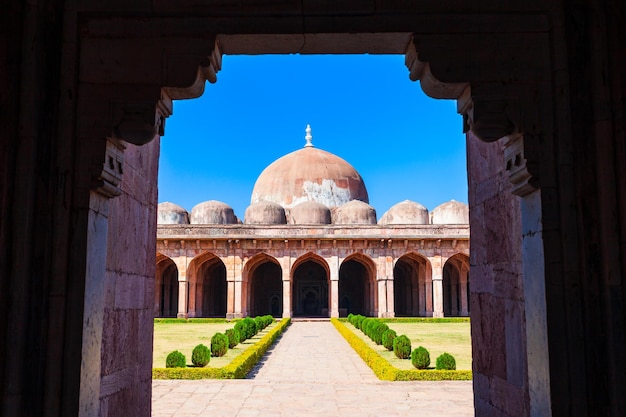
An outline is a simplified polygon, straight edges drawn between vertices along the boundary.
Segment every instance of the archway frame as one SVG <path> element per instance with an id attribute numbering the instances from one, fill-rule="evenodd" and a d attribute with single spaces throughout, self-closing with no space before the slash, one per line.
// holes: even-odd
<path id="1" fill-rule="evenodd" d="M 283 290 L 282 279 L 282 266 L 276 258 L 264 252 L 261 252 L 244 261 L 242 269 L 242 308 L 247 314 L 251 311 L 250 307 L 252 304 L 252 285 L 254 285 L 251 278 L 258 267 L 268 262 L 277 266 L 281 272 L 281 295 Z M 280 300 L 281 304 L 285 301 L 283 296 Z"/>
<path id="2" fill-rule="evenodd" d="M 443 98 L 459 98 L 467 127 L 488 141 L 508 136 L 507 152 L 516 193 L 523 196 L 527 211 L 523 221 L 528 232 L 525 249 L 535 261 L 544 259 L 541 229 L 541 197 L 532 183 L 526 160 L 535 169 L 555 170 L 555 164 L 539 167 L 537 149 L 525 148 L 521 130 L 533 137 L 552 134 L 554 117 L 550 77 L 525 79 L 515 68 L 523 68 L 534 76 L 551 72 L 540 67 L 551 60 L 543 45 L 551 45 L 549 21 L 543 13 L 527 13 L 525 8 L 490 20 L 477 5 L 476 14 L 450 13 L 445 7 L 433 4 L 424 5 L 418 10 L 396 10 L 397 5 L 385 10 L 385 19 L 368 9 L 347 11 L 330 9 L 280 11 L 272 3 L 264 13 L 275 12 L 275 24 L 265 27 L 282 32 L 283 42 L 276 42 L 277 36 L 264 34 L 249 10 L 229 10 L 227 5 L 217 13 L 208 6 L 204 9 L 188 3 L 175 6 L 156 1 L 153 9 L 143 10 L 151 19 L 135 17 L 129 10 L 101 14 L 72 9 L 65 11 L 78 39 L 70 39 L 64 68 L 68 74 L 82 74 L 81 79 L 69 80 L 69 91 L 78 91 L 80 99 L 76 120 L 67 119 L 76 126 L 78 143 L 83 140 L 94 145 L 81 160 L 80 172 L 95 173 L 100 183 L 94 191 L 91 176 L 78 185 L 97 194 L 99 201 L 119 194 L 124 152 L 117 138 L 140 145 L 148 142 L 163 131 L 164 120 L 171 112 L 171 100 L 201 95 L 205 79 L 214 80 L 219 66 L 219 54 L 209 46 L 217 37 L 206 33 L 207 26 L 222 33 L 255 33 L 256 41 L 250 43 L 239 38 L 240 53 L 264 51 L 278 53 L 296 52 L 313 53 L 320 44 L 329 53 L 346 53 L 352 44 L 361 52 L 389 51 L 376 45 L 395 44 L 400 36 L 393 32 L 403 28 L 409 34 L 419 32 L 415 49 L 428 58 L 429 64 L 409 58 L 412 76 L 421 79 L 423 87 L 431 95 Z M 92 354 L 83 353 L 81 385 L 88 388 L 79 390 L 77 379 L 67 382 L 64 393 L 82 392 L 76 402 L 66 397 L 65 403 L 98 404 L 99 381 L 87 375 L 100 375 L 100 366 L 93 361 L 103 341 L 88 323 L 101 323 L 104 300 L 98 297 L 102 273 L 97 273 L 103 255 L 98 255 L 101 231 L 87 237 L 83 256 L 75 255 L 73 269 L 96 271 L 68 302 L 68 316 L 84 318 L 68 323 L 68 340 L 85 340 L 84 345 Z M 546 352 L 545 305 L 530 306 L 538 315 L 527 318 L 527 333 L 539 334 L 531 348 L 534 353 Z M 541 405 L 549 404 L 549 381 L 544 380 L 535 386 L 531 377 L 531 391 L 540 395 L 539 402 L 531 397 L 531 409 L 542 411 Z M 525 270 L 525 276 L 533 276 L 536 282 L 533 294 L 543 294 L 544 268 L 542 262 Z M 431 75 L 431 64 L 440 79 L 473 83 L 470 89 L 452 92 Z M 467 43 L 481 45 L 481 50 L 497 51 L 491 61 L 480 54 L 468 54 Z M 546 354 L 531 357 L 537 369 L 549 369 Z M 351 42 L 337 42 L 336 32 L 352 32 Z M 523 44 L 527 50 L 494 47 L 500 41 L 502 45 Z M 217 17 L 222 11 L 231 17 L 232 26 Z M 118 171 L 115 163 L 101 167 L 102 156 L 121 165 Z M 440 27 L 454 27 L 455 31 L 440 35 Z M 559 236 L 553 236 L 554 247 L 561 248 Z M 365 17 L 353 19 L 352 13 L 360 15 L 366 10 Z M 545 104 L 546 108 L 532 106 L 534 101 Z M 475 28 L 491 27 L 489 34 Z M 178 18 L 164 22 L 170 13 Z M 85 299 L 95 300 L 83 309 Z M 93 124 L 93 119 L 98 113 L 102 119 Z M 83 215 L 80 220 L 86 225 L 88 216 Z M 520 26 L 535 30 L 516 31 Z M 535 98 L 528 100 L 528 90 Z M 56 343 L 64 345 L 62 336 Z"/>
<path id="3" fill-rule="evenodd" d="M 366 308 L 370 311 L 369 315 L 376 317 L 378 314 L 380 289 L 378 283 L 378 277 L 376 265 L 373 259 L 369 256 L 360 252 L 356 252 L 344 258 L 339 266 L 339 282 L 341 282 L 341 272 L 343 267 L 346 262 L 354 261 L 357 262 L 363 266 L 367 272 L 367 278 L 366 283 L 369 290 L 366 296 Z M 341 299 L 341 291 L 338 294 L 339 299 Z"/>

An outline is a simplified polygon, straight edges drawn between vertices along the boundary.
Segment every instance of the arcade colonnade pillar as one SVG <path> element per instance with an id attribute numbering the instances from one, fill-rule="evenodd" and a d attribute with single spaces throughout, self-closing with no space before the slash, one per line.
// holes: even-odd
<path id="1" fill-rule="evenodd" d="M 467 301 L 462 299 L 467 296 L 466 287 L 462 287 L 451 294 L 444 294 L 442 267 L 452 257 L 466 258 L 466 255 L 452 255 L 448 257 L 438 256 L 425 258 L 432 266 L 421 273 L 424 279 L 420 283 L 406 288 L 413 298 L 419 298 L 422 306 L 421 310 L 415 310 L 413 315 L 422 316 L 443 317 L 443 297 L 458 297 L 458 304 L 464 306 L 455 316 L 467 315 Z M 395 317 L 394 268 L 397 261 L 406 255 L 401 253 L 397 259 L 389 256 L 378 258 L 375 276 L 367 278 L 363 290 L 366 301 L 365 312 L 368 316 L 387 317 Z M 238 255 L 218 257 L 226 265 L 227 297 L 226 318 L 235 318 L 246 317 L 250 312 L 250 304 L 252 297 L 252 282 L 255 278 L 254 273 L 248 272 L 248 276 L 244 278 L 245 262 Z M 188 284 L 184 273 L 196 259 L 210 255 L 205 253 L 197 257 L 181 256 L 172 258 L 179 271 L 179 308 L 178 317 L 196 317 L 195 293 Z M 340 300 L 347 295 L 340 290 L 340 270 L 347 257 L 331 256 L 323 259 L 329 267 L 330 305 L 328 315 L 332 317 L 340 317 Z M 282 284 L 282 317 L 293 317 L 294 310 L 292 305 L 293 279 L 293 263 L 298 260 L 289 255 L 280 257 L 276 261 L 280 268 L 280 277 Z M 469 269 L 469 262 L 460 262 L 464 271 Z M 432 287 L 425 284 L 432 281 Z"/>

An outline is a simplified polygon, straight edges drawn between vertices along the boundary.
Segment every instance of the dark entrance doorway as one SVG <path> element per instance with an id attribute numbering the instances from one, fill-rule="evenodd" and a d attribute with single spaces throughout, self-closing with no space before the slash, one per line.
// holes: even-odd
<path id="1" fill-rule="evenodd" d="M 304 262 L 295 268 L 294 274 L 292 292 L 292 305 L 294 317 L 329 317 L 329 310 L 328 275 L 326 269 L 321 265 L 314 261 L 310 260 Z"/>
<path id="2" fill-rule="evenodd" d="M 250 287 L 251 291 L 250 298 L 250 315 L 254 316 L 271 314 L 274 318 L 282 316 L 282 271 L 280 266 L 271 261 L 267 261 L 255 268 L 251 274 L 250 281 Z"/>

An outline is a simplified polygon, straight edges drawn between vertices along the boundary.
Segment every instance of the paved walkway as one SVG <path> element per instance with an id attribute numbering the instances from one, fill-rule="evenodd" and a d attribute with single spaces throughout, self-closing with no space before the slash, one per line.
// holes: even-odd
<path id="1" fill-rule="evenodd" d="M 418 382 L 392 382 L 380 381 L 376 377 L 329 322 L 297 322 L 292 324 L 275 345 L 245 380 L 209 380 L 189 381 L 157 380 L 153 381 L 152 417 L 173 417 L 222 416 L 226 417 L 261 416 L 265 417 L 324 416 L 360 417 L 371 416 L 473 417 L 472 381 Z"/>

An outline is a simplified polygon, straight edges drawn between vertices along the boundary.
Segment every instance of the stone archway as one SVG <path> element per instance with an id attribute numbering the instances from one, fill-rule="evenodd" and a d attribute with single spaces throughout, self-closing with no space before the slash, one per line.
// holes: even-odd
<path id="1" fill-rule="evenodd" d="M 248 39 L 224 37 L 224 44 L 245 53 L 404 53 L 411 32 L 421 64 L 407 54 L 412 73 L 432 96 L 457 98 L 436 80 L 470 82 L 458 104 L 468 136 L 472 249 L 487 249 L 471 255 L 475 395 L 477 414 L 546 415 L 625 414 L 624 287 L 624 138 L 625 33 L 623 1 L 533 2 L 418 2 L 315 4 L 308 2 L 261 2 L 253 4 L 200 2 L 107 3 L 88 1 L 78 3 L 44 2 L 11 6 L 3 15 L 1 61 L 10 64 L 0 82 L 3 134 L 1 138 L 0 292 L 10 300 L 0 304 L 0 374 L 6 415 L 74 416 L 79 414 L 149 415 L 150 353 L 133 348 L 150 339 L 151 298 L 155 263 L 154 242 L 158 140 L 173 100 L 200 95 L 206 78 L 215 81 L 214 32 L 248 35 Z M 473 133 L 488 141 L 499 141 L 491 146 L 477 140 Z M 129 297 L 106 297 L 115 292 Z"/>
<path id="2" fill-rule="evenodd" d="M 330 317 L 330 292 L 329 283 L 330 279 L 329 274 L 328 267 L 323 260 L 313 255 L 299 259 L 292 269 L 292 313 L 293 317 Z"/>
<path id="3" fill-rule="evenodd" d="M 443 308 L 444 316 L 469 316 L 469 256 L 462 254 L 455 254 L 446 261 L 443 268 Z"/>
<path id="4" fill-rule="evenodd" d="M 178 269 L 175 263 L 169 258 L 160 254 L 157 257 L 155 285 L 155 317 L 177 317 L 178 309 L 178 291 L 179 287 L 178 278 Z"/>
<path id="5" fill-rule="evenodd" d="M 281 266 L 274 258 L 261 254 L 249 260 L 244 267 L 244 279 L 248 288 L 246 297 L 247 301 L 247 311 L 249 316 L 267 315 L 268 314 L 274 317 L 281 317 L 283 312 L 283 293 L 282 270 Z"/>
<path id="6" fill-rule="evenodd" d="M 356 254 L 345 259 L 341 264 L 339 272 L 338 295 L 339 317 L 345 317 L 349 314 L 359 314 L 367 316 L 377 316 L 377 292 L 375 267 L 372 261 L 364 255 Z"/>
<path id="7" fill-rule="evenodd" d="M 222 260 L 218 257 L 210 253 L 205 253 L 193 259 L 189 266 L 187 301 L 188 311 L 189 317 L 226 317 L 227 309 L 227 291 L 226 268 Z"/>
<path id="8" fill-rule="evenodd" d="M 432 281 L 432 276 L 430 264 L 424 257 L 414 253 L 410 253 L 402 256 L 396 261 L 393 271 L 394 283 L 394 299 L 395 317 L 401 317 L 433 316 L 433 310 Z"/>

